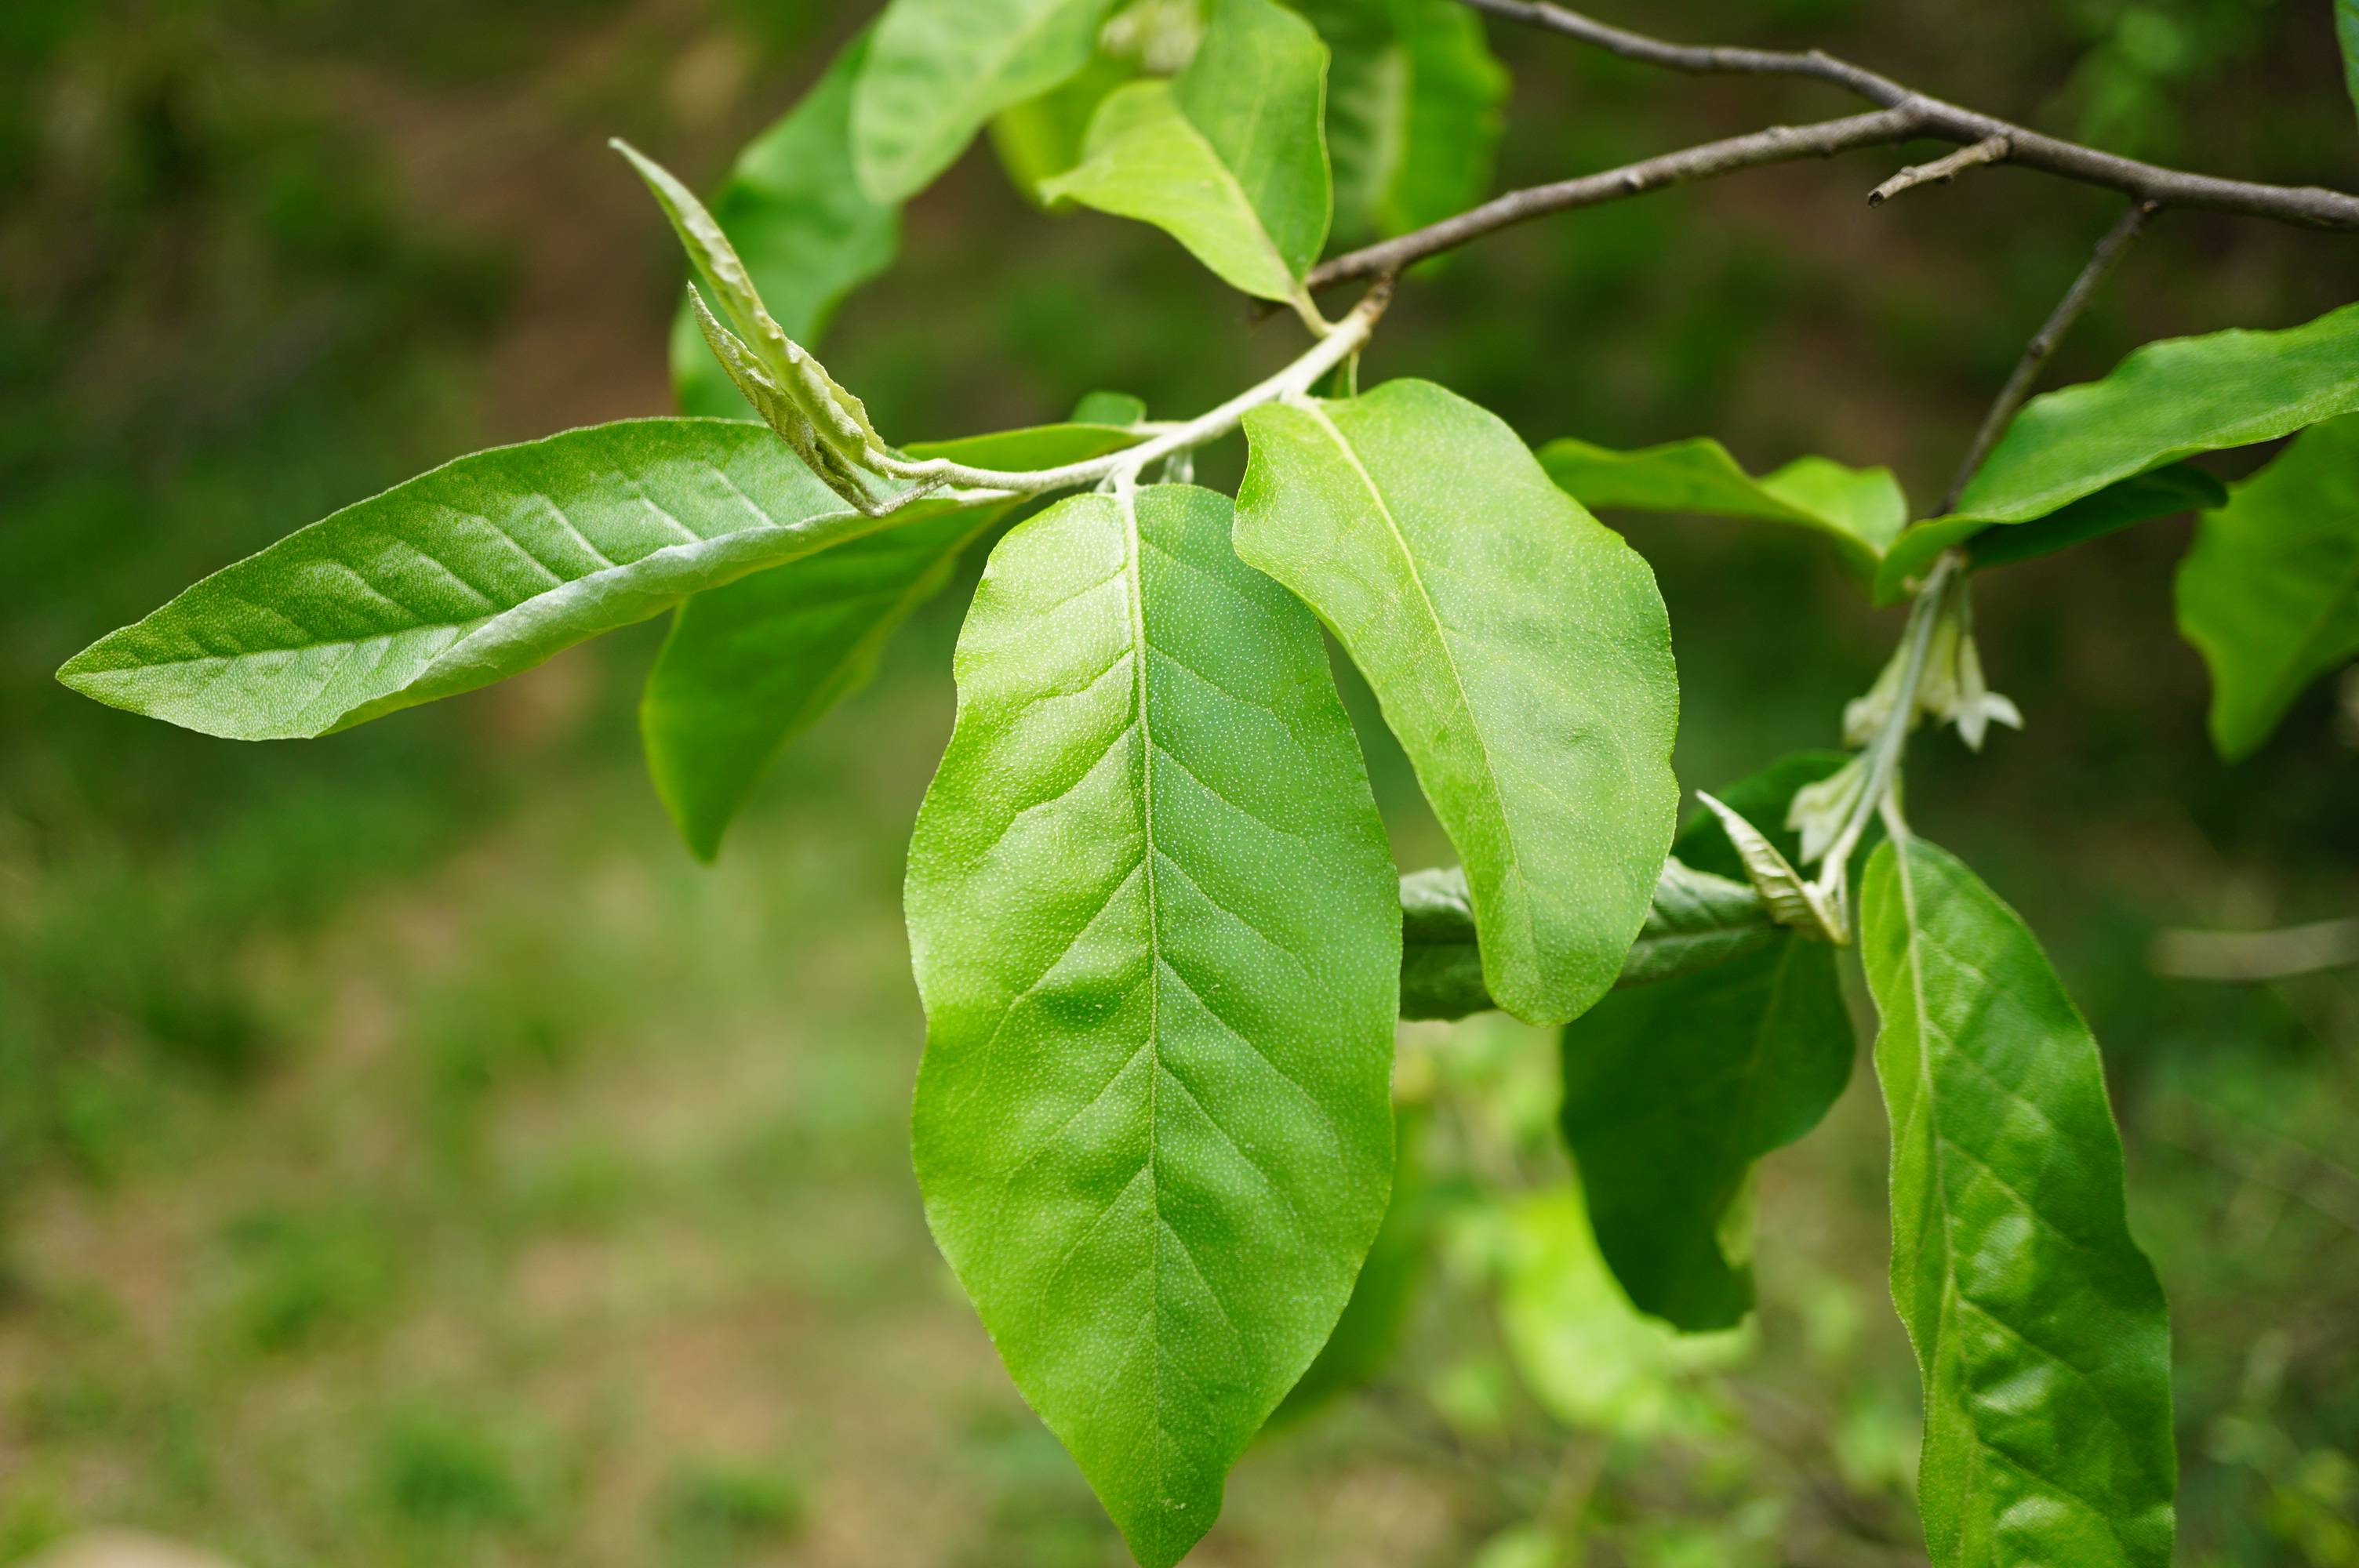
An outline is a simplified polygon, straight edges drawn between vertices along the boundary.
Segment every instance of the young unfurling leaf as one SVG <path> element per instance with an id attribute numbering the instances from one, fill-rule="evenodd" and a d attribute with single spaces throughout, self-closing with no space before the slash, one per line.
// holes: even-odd
<path id="1" fill-rule="evenodd" d="M 1862 952 L 1882 1024 L 1875 1054 L 1892 1126 L 1892 1292 L 1921 1365 L 1926 1424 L 1919 1493 L 1928 1544 L 1935 1568 L 2066 1563 L 2091 1568 L 2166 1568 L 2171 1553 L 2175 1479 L 2167 1314 L 2158 1279 L 2126 1227 L 2123 1149 L 2108 1107 L 2097 1044 L 2023 922 L 1962 864 L 1922 839 L 1887 842 L 1871 860 L 1864 889 Z"/>
<path id="2" fill-rule="evenodd" d="M 1514 432 L 1489 413 L 1428 382 L 1397 381 L 1354 399 L 1265 406 L 1245 418 L 1252 455 L 1238 503 L 1238 551 L 1315 609 L 1359 665 L 1468 871 L 1490 995 L 1527 1022 L 1563 1022 L 1612 987 L 1647 915 L 1674 827 L 1679 789 L 1669 764 L 1678 701 L 1667 614 L 1646 562 L 1553 484 Z"/>
<path id="3" fill-rule="evenodd" d="M 1096 112 L 1081 166 L 1043 187 L 1044 193 L 1152 223 L 1169 232 L 1216 274 L 1240 290 L 1273 300 L 1289 300 L 1326 240 L 1332 201 L 1322 124 L 1327 50 L 1308 23 L 1271 0 L 1217 0 L 1204 39 L 1186 70 L 1171 81 L 1141 81 L 1116 90 Z"/>
<path id="4" fill-rule="evenodd" d="M 1750 821 L 1710 794 L 1698 791 L 1698 798 L 1718 820 L 1751 882 L 1774 922 L 1823 942 L 1843 945 L 1849 940 L 1843 911 L 1802 876 L 1777 846 Z"/>
<path id="5" fill-rule="evenodd" d="M 995 550 L 959 642 L 959 720 L 911 841 L 906 908 L 929 1032 L 913 1124 L 917 1169 L 935 1236 L 978 1308 L 1017 1385 L 1073 1455 L 1144 1564 L 1169 1568 L 1212 1524 L 1227 1470 L 1329 1337 L 1384 1215 L 1393 1145 L 1389 1085 L 1399 960 L 1397 885 L 1353 733 L 1310 614 L 1233 553 L 1227 501 L 1190 486 L 1071 498 L 1011 532 Z"/>

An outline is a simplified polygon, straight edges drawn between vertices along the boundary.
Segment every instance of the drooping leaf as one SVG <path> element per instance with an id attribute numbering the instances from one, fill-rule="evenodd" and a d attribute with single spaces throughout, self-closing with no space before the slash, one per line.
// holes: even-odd
<path id="1" fill-rule="evenodd" d="M 1338 234 L 1398 233 L 1446 218 L 1478 203 L 1487 191 L 1500 132 L 1500 109 L 1509 87 L 1507 73 L 1490 53 L 1478 16 L 1451 0 L 1295 0 L 1297 5 L 1332 49 L 1327 125 L 1334 172 Z"/>
<path id="2" fill-rule="evenodd" d="M 2106 1098 L 2098 1046 L 2024 923 L 1958 860 L 1919 838 L 1883 845 L 1870 861 L 1864 897 L 1863 955 L 1882 1024 L 1875 1054 L 1892 1126 L 1892 1292 L 1920 1362 L 1927 1415 L 1919 1501 L 1936 1568 L 2072 1563 L 2078 1568 L 2164 1568 L 2171 1557 L 2175 1478 L 2166 1308 L 2155 1274 L 2127 1230 L 2123 1152 Z"/>
<path id="3" fill-rule="evenodd" d="M 1856 1044 L 1837 981 L 1833 947 L 1783 929 L 1733 961 L 1685 973 L 1658 985 L 1619 989 L 1562 1031 L 1562 1130 L 1581 1172 L 1599 1248 L 1635 1304 L 1689 1333 L 1734 1327 L 1753 1307 L 1750 1198 L 1757 1161 L 1815 1128 L 1847 1083 Z M 1793 789 L 1819 765 L 1788 761 L 1730 788 L 1774 823 L 1782 820 Z M 1722 860 L 1741 855 L 1719 817 L 1704 814 L 1681 831 L 1674 855 Z"/>
<path id="4" fill-rule="evenodd" d="M 1213 272 L 1242 291 L 1277 301 L 1290 298 L 1327 238 L 1332 200 L 1322 125 L 1327 50 L 1309 24 L 1272 0 L 1217 0 L 1202 42 L 1187 69 L 1172 81 L 1142 81 L 1116 90 L 1101 106 L 1088 134 L 1083 163 L 1044 187 L 1044 194 L 1153 223 L 1172 234 Z"/>
<path id="5" fill-rule="evenodd" d="M 1430 1108 L 1415 1104 L 1397 1107 L 1391 1198 L 1384 1220 L 1341 1316 L 1315 1361 L 1284 1399 L 1272 1424 L 1306 1415 L 1330 1400 L 1374 1380 L 1394 1357 L 1408 1320 L 1434 1245 L 1432 1203 L 1420 1148 Z"/>
<path id="6" fill-rule="evenodd" d="M 2209 729 L 2218 752 L 2232 761 L 2250 754 L 2268 738 L 2301 690 L 2318 677 L 2359 656 L 2359 414 L 2310 427 L 2258 473 L 2236 486 L 2225 507 L 2205 515 L 2177 577 L 2178 620 L 2183 635 L 2201 651 L 2213 681 Z"/>
<path id="7" fill-rule="evenodd" d="M 731 238 L 756 290 L 788 339 L 814 344 L 843 297 L 890 266 L 899 244 L 900 205 L 871 200 L 853 177 L 850 118 L 853 84 L 866 55 L 869 34 L 864 33 L 842 52 L 824 76 L 793 109 L 743 149 L 710 207 L 715 221 Z M 682 307 L 669 341 L 673 386 L 683 413 L 721 417 L 744 417 L 746 406 L 707 349 L 690 311 Z"/>
<path id="8" fill-rule="evenodd" d="M 1006 514 L 1006 503 L 950 511 L 701 593 L 681 605 L 643 694 L 639 716 L 643 745 L 656 788 L 693 853 L 711 861 L 725 830 L 782 746 L 866 681 L 886 644 L 908 617 L 947 582 L 966 548 Z M 1068 424 L 913 446 L 910 455 L 1006 469 L 1053 467 L 1117 449 L 1136 438 L 1127 428 Z"/>
<path id="9" fill-rule="evenodd" d="M 1714 967 L 1770 946 L 1781 934 L 1756 892 L 1743 882 L 1690 868 L 1675 858 L 1665 860 L 1644 927 L 1626 956 L 1615 987 L 1642 986 Z M 1402 878 L 1403 933 L 1401 1016 L 1409 1021 L 1452 1021 L 1496 1008 L 1484 984 L 1473 906 L 1462 868 L 1424 870 Z"/>
<path id="10" fill-rule="evenodd" d="M 929 1033 L 913 1115 L 916 1162 L 932 1228 L 1025 1395 L 1073 1454 L 1143 1563 L 1166 1568 L 1213 1522 L 1226 1469 L 1326 1342 L 1384 1215 L 1392 1149 L 1389 1077 L 1398 968 L 1397 884 L 1353 737 L 1310 614 L 1233 555 L 1226 500 L 1190 487 L 1069 499 L 1011 532 L 995 551 L 960 641 L 960 718 L 912 842 L 906 906 Z"/>
<path id="11" fill-rule="evenodd" d="M 855 85 L 851 121 L 857 179 L 872 200 L 897 204 L 922 189 L 957 158 L 978 131 L 997 113 L 1056 87 L 1084 68 L 1114 0 L 892 0 L 875 27 L 874 41 Z"/>
<path id="12" fill-rule="evenodd" d="M 734 421 L 651 418 L 601 426 L 467 456 L 339 512 L 201 581 L 136 624 L 109 635 L 66 664 L 59 678 L 100 701 L 228 739 L 312 738 L 418 703 L 473 689 L 529 668 L 569 644 L 662 612 L 690 595 L 874 533 L 881 524 L 851 510 L 761 426 Z M 891 521 L 918 522 L 938 504 L 921 502 Z"/>
<path id="13" fill-rule="evenodd" d="M 2259 443 L 2359 408 L 2359 306 L 2354 304 L 2296 328 L 2272 331 L 2232 330 L 2150 343 L 2131 353 L 2106 377 L 2039 395 L 2025 406 L 1962 495 L 1957 512 L 1994 524 L 2041 518 L 2124 479 L 2197 453 Z"/>
<path id="14" fill-rule="evenodd" d="M 1759 479 L 1747 474 L 1716 439 L 1698 438 L 1631 451 L 1617 451 L 1563 438 L 1539 449 L 1540 461 L 1556 482 L 1592 510 L 1625 509 L 1716 515 L 1788 524 L 1814 530 L 1832 537 L 1848 562 L 1864 572 L 1874 570 L 1877 558 L 1907 524 L 1907 498 L 1889 469 L 1855 470 L 1818 456 L 1800 458 Z"/>
<path id="15" fill-rule="evenodd" d="M 1647 915 L 1675 823 L 1678 790 L 1669 764 L 1678 699 L 1666 612 L 1646 562 L 1553 484 L 1512 430 L 1492 415 L 1430 383 L 1399 380 L 1353 400 L 1263 406 L 1245 419 L 1252 456 L 1239 499 L 1237 545 L 1243 557 L 1291 589 L 1324 619 L 1364 672 L 1468 871 L 1489 994 L 1527 1022 L 1564 1022 L 1612 986 Z"/>
<path id="16" fill-rule="evenodd" d="M 1877 569 L 1874 598 L 1878 604 L 1894 603 L 1913 591 L 1913 580 L 1923 578 L 1941 551 L 1954 545 L 1965 545 L 1970 565 L 1976 569 L 2034 558 L 2148 521 L 2219 505 L 2225 499 L 2226 489 L 2215 476 L 2190 463 L 2174 463 L 2122 480 L 2044 516 L 2011 525 L 1964 514 L 1919 522 L 1897 536 Z"/>
<path id="17" fill-rule="evenodd" d="M 1499 1301 L 1503 1329 L 1513 1359 L 1534 1395 L 1553 1416 L 1575 1427 L 1597 1430 L 1644 1442 L 1711 1429 L 1725 1422 L 1724 1408 L 1703 1378 L 1745 1357 L 1752 1342 L 1746 1331 L 1685 1336 L 1636 1311 L 1600 1255 L 1579 1186 L 1569 1184 L 1527 1195 L 1502 1217 Z"/>

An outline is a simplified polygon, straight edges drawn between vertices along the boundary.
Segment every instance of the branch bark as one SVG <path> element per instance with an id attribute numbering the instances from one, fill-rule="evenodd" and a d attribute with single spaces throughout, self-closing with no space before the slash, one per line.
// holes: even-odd
<path id="1" fill-rule="evenodd" d="M 2100 286 L 2158 209 L 2156 203 L 2135 202 L 2099 243 L 2090 259 L 2032 340 L 1984 417 L 1964 458 L 1934 512 L 1937 516 L 1953 513 L 1962 492 L 2026 400 L 2063 338 L 2087 308 Z"/>
<path id="2" fill-rule="evenodd" d="M 1991 137 L 1965 147 L 1926 165 L 1905 167 L 1868 194 L 1868 205 L 1877 207 L 1894 197 L 1926 184 L 1947 184 L 1959 174 L 1976 167 L 2005 160 L 2010 152 L 2010 143 L 2004 135 Z"/>

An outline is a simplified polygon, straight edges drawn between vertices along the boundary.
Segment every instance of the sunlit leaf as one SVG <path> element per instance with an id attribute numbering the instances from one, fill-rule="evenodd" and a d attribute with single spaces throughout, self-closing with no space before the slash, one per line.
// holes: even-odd
<path id="1" fill-rule="evenodd" d="M 1327 1341 L 1384 1215 L 1392 1152 L 1389 1083 L 1398 968 L 1397 883 L 1353 736 L 1309 612 L 1231 552 L 1227 501 L 1190 487 L 1069 499 L 1011 532 L 995 549 L 960 640 L 960 718 L 912 842 L 906 906 L 929 1032 L 913 1119 L 917 1167 L 932 1227 L 1024 1394 L 1071 1451 L 1143 1563 L 1167 1568 L 1213 1522 L 1226 1470 Z"/>
<path id="2" fill-rule="evenodd" d="M 1372 1382 L 1393 1358 L 1407 1325 L 1434 1246 L 1432 1200 L 1420 1148 L 1430 1109 L 1407 1104 L 1396 1109 L 1396 1144 L 1391 1196 L 1386 1217 L 1336 1326 L 1309 1370 L 1287 1395 L 1274 1422 L 1299 1418 L 1342 1394 Z"/>
<path id="3" fill-rule="evenodd" d="M 897 203 L 917 193 L 956 160 L 978 131 L 997 113 L 1052 89 L 1083 69 L 1114 0 L 891 0 L 875 25 L 872 48 L 856 82 L 851 121 L 857 179 L 873 201 Z"/>
<path id="4" fill-rule="evenodd" d="M 63 682 L 103 702 L 227 739 L 316 737 L 402 708 L 482 687 L 534 665 L 567 645 L 667 611 L 686 596 L 867 535 L 881 524 L 851 510 L 761 426 L 734 421 L 650 419 L 600 426 L 464 457 L 339 512 L 201 581 L 139 622 L 101 640 L 59 671 Z M 921 518 L 929 503 L 896 520 Z"/>
<path id="5" fill-rule="evenodd" d="M 816 343 L 840 301 L 891 265 L 899 243 L 900 207 L 868 199 L 853 176 L 850 122 L 853 83 L 865 58 L 869 36 L 864 33 L 842 51 L 824 76 L 793 109 L 743 149 L 710 206 L 713 220 L 731 238 L 758 294 L 788 338 L 805 344 Z M 683 413 L 743 418 L 745 405 L 710 353 L 689 309 L 681 308 L 669 341 L 674 389 Z"/>
<path id="6" fill-rule="evenodd" d="M 1104 101 L 1090 128 L 1082 164 L 1045 186 L 1043 192 L 1165 228 L 1221 278 L 1247 293 L 1279 301 L 1290 298 L 1326 240 L 1331 214 L 1331 189 L 1322 127 L 1327 49 L 1307 22 L 1271 0 L 1218 0 L 1202 42 L 1187 69 L 1172 81 L 1141 81 L 1118 89 Z"/>
<path id="7" fill-rule="evenodd" d="M 1477 14 L 1451 0 L 1295 0 L 1332 49 L 1327 125 L 1335 180 L 1336 229 L 1340 234 L 1397 233 L 1449 217 L 1479 202 L 1488 188 L 1500 131 L 1500 109 L 1508 90 L 1507 72 L 1490 54 Z"/>
<path id="8" fill-rule="evenodd" d="M 1568 438 L 1543 446 L 1538 456 L 1554 481 L 1592 510 L 1625 509 L 1725 516 L 1792 524 L 1822 533 L 1834 540 L 1848 562 L 1862 571 L 1872 571 L 1879 556 L 1907 524 L 1907 500 L 1889 469 L 1854 470 L 1824 458 L 1804 457 L 1758 479 L 1747 474 L 1717 440 L 1698 438 L 1631 451 L 1615 451 Z"/>
<path id="9" fill-rule="evenodd" d="M 1494 416 L 1430 383 L 1399 380 L 1353 400 L 1264 406 L 1245 420 L 1252 455 L 1238 504 L 1237 549 L 1315 609 L 1361 667 L 1468 871 L 1489 992 L 1507 1011 L 1532 1022 L 1563 1022 L 1612 986 L 1646 917 L 1675 825 L 1678 788 L 1669 762 L 1679 703 L 1666 611 L 1646 562 L 1553 484 L 1514 432 Z"/>
<path id="10" fill-rule="evenodd" d="M 886 644 L 912 611 L 940 589 L 969 546 L 1006 514 L 1006 503 L 929 517 L 698 595 L 681 605 L 640 701 L 641 736 L 654 784 L 694 854 L 712 860 L 723 832 L 783 745 L 866 681 Z M 998 468 L 1051 467 L 1117 449 L 1136 438 L 1128 429 L 1069 424 L 913 446 L 911 455 Z"/>
<path id="11" fill-rule="evenodd" d="M 1814 1128 L 1847 1083 L 1856 1044 L 1837 981 L 1833 947 L 1781 930 L 1751 953 L 1653 985 L 1619 989 L 1562 1031 L 1562 1127 L 1582 1174 L 1600 1249 L 1636 1305 L 1690 1333 L 1734 1327 L 1753 1306 L 1750 1195 L 1756 1162 Z M 1704 814 L 1682 829 L 1674 855 L 1716 860 L 1738 853 L 1719 818 Z M 1746 780 L 1731 789 L 1776 823 L 1786 815 L 1777 786 Z M 1790 796 L 1798 774 L 1786 767 L 1767 774 Z"/>
<path id="12" fill-rule="evenodd" d="M 2213 680 L 2209 728 L 2216 748 L 2231 761 L 2249 754 L 2267 741 L 2299 693 L 2317 677 L 2359 656 L 2359 415 L 2313 427 L 2267 466 L 2236 487 L 2224 508 L 2205 515 L 2176 579 L 2180 632 L 2201 651 Z"/>
<path id="13" fill-rule="evenodd" d="M 2107 1103 L 2098 1046 L 2024 923 L 1958 860 L 1919 838 L 1885 844 L 1870 860 L 1864 895 L 1862 951 L 1882 1024 L 1875 1053 L 1892 1127 L 1893 1294 L 1919 1360 L 1927 1411 L 1919 1499 L 1935 1568 L 2071 1563 L 2077 1568 L 2164 1568 L 2171 1557 L 2175 1478 L 2167 1314 L 2158 1280 L 2126 1227 L 2123 1149 Z"/>

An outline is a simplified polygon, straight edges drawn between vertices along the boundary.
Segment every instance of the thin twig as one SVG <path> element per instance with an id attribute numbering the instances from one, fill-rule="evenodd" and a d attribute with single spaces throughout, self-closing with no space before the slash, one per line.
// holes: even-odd
<path id="1" fill-rule="evenodd" d="M 2004 135 L 1986 138 L 1928 164 L 1907 166 L 1869 193 L 1868 205 L 1878 206 L 1896 196 L 1920 186 L 1947 183 L 1968 169 L 2006 159 L 2012 145 Z"/>
<path id="2" fill-rule="evenodd" d="M 2267 218 L 2307 227 L 2359 232 L 2359 197 L 2318 187 L 2288 187 L 2177 171 L 2057 138 L 1918 92 L 1880 74 L 1824 53 L 1681 46 L 1607 25 L 1544 0 L 1460 0 L 1477 11 L 1566 35 L 1632 59 L 1688 72 L 1788 76 L 1824 81 L 1886 108 L 1908 107 L 1919 119 L 1920 135 L 1964 146 L 2005 135 L 2009 145 L 2008 161 L 2072 179 L 2120 190 L 2142 201 Z"/>
<path id="3" fill-rule="evenodd" d="M 1454 217 L 1328 261 L 1310 273 L 1305 286 L 1314 293 L 1359 278 L 1392 276 L 1419 261 L 1498 230 L 1549 213 L 1604 203 L 1670 186 L 1713 178 L 1745 168 L 1906 141 L 1919 133 L 1913 111 L 1894 109 L 1829 121 L 1804 127 L 1781 126 L 1699 146 L 1599 173 L 1506 194 Z"/>
<path id="4" fill-rule="evenodd" d="M 2158 210 L 2156 202 L 2135 202 L 2099 243 L 2091 257 L 2029 344 L 1984 419 L 1965 456 L 1936 509 L 1935 516 L 1954 513 L 1962 493 L 2027 398 L 2066 333 L 2086 309 L 2097 289 Z"/>
<path id="5" fill-rule="evenodd" d="M 2242 932 L 2166 929 L 2156 934 L 2149 949 L 2148 967 L 2158 976 L 2211 981 L 2254 982 L 2279 979 L 2359 965 L 2359 919 L 2346 918 L 2267 931 Z"/>

